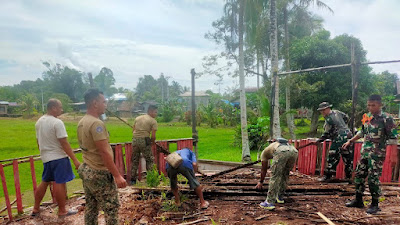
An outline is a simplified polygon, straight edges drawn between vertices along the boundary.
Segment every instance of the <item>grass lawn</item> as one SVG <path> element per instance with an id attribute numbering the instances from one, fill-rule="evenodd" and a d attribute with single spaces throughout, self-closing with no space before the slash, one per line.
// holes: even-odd
<path id="1" fill-rule="evenodd" d="M 39 154 L 37 146 L 34 127 L 37 119 L 27 120 L 28 119 L 0 118 L 0 137 L 2 137 L 0 144 L 0 160 L 25 156 Z M 225 127 L 211 128 L 203 125 L 197 128 L 199 135 L 198 151 L 200 159 L 208 159 L 226 161 L 241 161 L 241 149 L 232 145 L 234 138 L 235 129 L 231 127 Z M 160 123 L 157 133 L 157 140 L 187 138 L 191 138 L 191 127 L 183 123 Z M 110 118 L 106 123 L 107 128 L 110 133 L 110 143 L 127 142 L 131 142 L 132 134 L 131 128 L 114 118 Z M 19 172 L 21 184 L 21 190 L 24 194 L 24 205 L 29 205 L 33 202 L 32 189 L 32 182 L 29 163 L 19 164 Z M 64 120 L 67 132 L 69 136 L 68 139 L 73 149 L 78 147 L 76 132 L 76 126 L 79 120 L 77 119 Z M 15 195 L 12 166 L 4 167 L 5 171 L 8 190 L 10 195 Z M 41 161 L 36 161 L 35 164 L 37 183 L 41 182 L 41 175 L 43 166 Z M 69 194 L 73 191 L 81 188 L 80 179 L 76 179 L 68 186 Z M 307 131 L 308 127 L 299 127 L 296 134 L 302 137 Z M 3 190 L 1 187 L 0 196 L 0 206 L 4 205 Z M 257 156 L 257 152 L 252 150 L 251 155 L 252 160 L 256 160 Z M 171 150 L 176 149 L 176 145 L 170 145 Z M 288 132 L 287 128 L 283 127 L 284 134 Z M 77 154 L 78 159 L 81 160 L 81 154 Z"/>

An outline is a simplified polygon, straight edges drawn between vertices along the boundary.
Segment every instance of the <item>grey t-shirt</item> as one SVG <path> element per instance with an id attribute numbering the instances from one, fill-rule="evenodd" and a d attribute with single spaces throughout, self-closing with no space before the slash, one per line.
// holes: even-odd
<path id="1" fill-rule="evenodd" d="M 41 158 L 44 163 L 55 160 L 63 158 L 68 157 L 61 145 L 58 139 L 68 137 L 64 124 L 61 120 L 53 116 L 45 114 L 35 123 L 36 136 L 39 146 Z"/>

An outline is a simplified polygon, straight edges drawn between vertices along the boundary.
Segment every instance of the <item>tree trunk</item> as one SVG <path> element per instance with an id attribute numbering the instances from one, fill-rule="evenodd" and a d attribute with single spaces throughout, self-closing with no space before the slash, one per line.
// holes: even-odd
<path id="1" fill-rule="evenodd" d="M 312 114 L 311 118 L 310 133 L 310 135 L 316 135 L 317 133 L 318 123 L 319 115 L 320 113 L 315 109 L 314 108 Z"/>
<path id="2" fill-rule="evenodd" d="M 271 63 L 272 89 L 271 99 L 272 111 L 272 138 L 281 137 L 280 120 L 279 111 L 279 79 L 277 75 L 278 71 L 278 57 L 277 28 L 277 23 L 276 4 L 276 0 L 271 0 L 270 3 L 270 41 Z"/>
<path id="3" fill-rule="evenodd" d="M 294 134 L 295 126 L 294 121 L 293 114 L 289 113 L 290 109 L 291 109 L 290 105 L 291 99 L 290 95 L 291 75 L 287 75 L 286 78 L 286 88 L 285 92 L 286 96 L 286 113 L 287 125 L 289 129 L 291 139 L 296 139 L 295 132 Z M 290 71 L 289 42 L 288 22 L 288 18 L 287 3 L 284 7 L 284 20 L 285 40 L 285 59 L 286 71 Z"/>
<path id="4" fill-rule="evenodd" d="M 243 38 L 244 26 L 243 22 L 244 16 L 244 0 L 240 0 L 239 17 L 239 73 L 240 93 L 240 97 L 241 119 L 241 124 L 242 146 L 242 161 L 251 161 L 250 155 L 248 135 L 247 126 L 247 120 L 246 99 L 245 90 L 244 67 L 244 63 L 243 42 Z"/>

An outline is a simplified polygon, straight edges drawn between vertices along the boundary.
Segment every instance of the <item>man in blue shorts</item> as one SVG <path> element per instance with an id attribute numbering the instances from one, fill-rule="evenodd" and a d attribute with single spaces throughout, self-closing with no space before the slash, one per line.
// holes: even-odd
<path id="1" fill-rule="evenodd" d="M 77 210 L 66 210 L 66 183 L 74 179 L 75 177 L 71 167 L 70 158 L 72 159 L 76 169 L 80 166 L 80 163 L 74 154 L 67 139 L 68 136 L 63 122 L 56 117 L 60 116 L 63 113 L 62 104 L 58 99 L 50 99 L 47 104 L 47 113 L 40 118 L 35 125 L 37 142 L 40 153 L 44 166 L 44 170 L 42 176 L 42 181 L 35 191 L 35 202 L 31 216 L 38 216 L 40 211 L 40 204 L 45 194 L 49 184 L 54 181 L 54 192 L 55 198 L 58 204 L 58 213 L 59 219 L 70 215 L 77 214 Z"/>
<path id="2" fill-rule="evenodd" d="M 171 189 L 175 197 L 175 202 L 178 206 L 181 204 L 178 190 L 177 179 L 177 174 L 181 174 L 188 179 L 188 182 L 191 189 L 193 189 L 200 200 L 200 208 L 205 209 L 209 207 L 209 202 L 204 200 L 203 196 L 202 187 L 198 181 L 195 176 L 195 171 L 198 172 L 197 162 L 195 154 L 188 148 L 185 148 L 176 152 L 182 157 L 183 161 L 177 168 L 174 168 L 167 163 L 166 164 L 167 173 L 170 180 Z"/>

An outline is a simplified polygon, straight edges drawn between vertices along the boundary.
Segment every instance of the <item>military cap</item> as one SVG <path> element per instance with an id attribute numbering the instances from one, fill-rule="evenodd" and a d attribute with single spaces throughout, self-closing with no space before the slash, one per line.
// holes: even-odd
<path id="1" fill-rule="evenodd" d="M 323 110 L 327 108 L 331 108 L 332 106 L 332 104 L 330 104 L 327 102 L 324 102 L 320 103 L 318 108 L 317 111 L 319 111 Z"/>
<path id="2" fill-rule="evenodd" d="M 278 139 L 277 137 L 277 142 L 279 142 L 281 144 L 287 144 L 288 142 L 288 140 L 284 138 L 280 137 Z"/>

